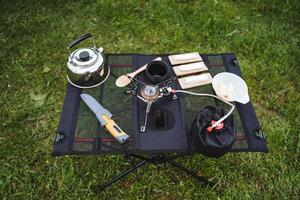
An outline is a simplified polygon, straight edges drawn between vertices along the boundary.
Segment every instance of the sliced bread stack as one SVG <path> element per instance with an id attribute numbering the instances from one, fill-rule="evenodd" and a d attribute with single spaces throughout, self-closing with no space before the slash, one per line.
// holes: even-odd
<path id="1" fill-rule="evenodd" d="M 211 84 L 212 80 L 212 78 L 208 70 L 207 66 L 206 66 L 198 52 L 194 52 L 192 53 L 187 53 L 183 54 L 171 55 L 170 54 L 169 59 L 173 67 L 174 72 L 178 78 L 179 83 L 182 89 L 186 89 L 195 87 L 203 85 Z"/>

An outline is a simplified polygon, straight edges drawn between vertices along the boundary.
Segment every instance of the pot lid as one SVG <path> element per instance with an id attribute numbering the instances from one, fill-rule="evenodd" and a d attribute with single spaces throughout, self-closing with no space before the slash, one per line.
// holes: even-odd
<path id="1" fill-rule="evenodd" d="M 104 61 L 104 59 L 101 53 L 102 48 L 99 48 L 99 50 L 95 48 L 80 48 L 71 53 L 68 59 L 68 63 L 67 63 L 69 70 L 76 74 L 80 74 L 91 73 L 95 72 L 100 68 L 101 68 Z"/>
<path id="2" fill-rule="evenodd" d="M 96 62 L 100 64 L 100 66 L 103 62 L 103 58 L 99 51 L 98 50 L 94 48 L 80 48 L 73 52 L 70 56 L 70 61 L 73 65 L 78 66 L 83 66 L 88 67 L 95 64 Z"/>

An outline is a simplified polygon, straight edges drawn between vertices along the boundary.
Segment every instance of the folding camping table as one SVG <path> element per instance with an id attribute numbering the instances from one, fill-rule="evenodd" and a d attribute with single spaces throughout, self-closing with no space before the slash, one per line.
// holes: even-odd
<path id="1" fill-rule="evenodd" d="M 123 173 L 109 181 L 99 186 L 97 190 L 101 190 L 139 168 L 147 163 L 159 164 L 160 163 L 168 163 L 191 175 L 199 181 L 207 184 L 211 183 L 208 180 L 176 162 L 175 159 L 179 157 L 200 153 L 199 149 L 193 140 L 190 134 L 191 125 L 198 111 L 208 105 L 226 107 L 223 103 L 208 97 L 202 97 L 180 94 L 177 99 L 169 103 L 153 105 L 151 110 L 159 110 L 164 118 L 167 129 L 156 129 L 154 122 L 149 121 L 147 130 L 144 134 L 139 131 L 145 115 L 146 104 L 134 96 L 125 94 L 126 88 L 119 88 L 115 86 L 115 81 L 119 76 L 133 71 L 159 56 L 168 64 L 170 68 L 172 67 L 168 59 L 168 54 L 151 55 L 137 54 L 106 54 L 106 64 L 110 66 L 111 72 L 109 78 L 101 86 L 91 89 L 78 89 L 68 84 L 60 119 L 53 147 L 53 156 L 72 155 L 109 154 L 122 154 L 129 158 L 134 158 L 141 161 L 137 163 L 133 163 L 132 167 Z M 245 104 L 235 103 L 236 108 L 233 114 L 236 126 L 236 130 L 235 141 L 230 152 L 268 152 L 264 135 L 262 131 L 251 102 Z M 114 115 L 114 119 L 125 132 L 130 135 L 130 140 L 123 145 L 114 140 L 111 135 L 101 128 L 94 115 L 80 98 L 80 93 L 86 93 L 91 95 L 95 98 Z M 203 60 L 207 66 L 212 76 L 225 71 L 241 76 L 239 64 L 235 54 L 231 53 L 224 54 L 200 54 Z M 189 91 L 204 93 L 213 93 L 212 85 L 206 85 L 191 89 Z M 176 79 L 172 86 L 178 89 L 180 87 Z M 143 72 L 136 77 L 138 79 L 143 77 Z M 170 77 L 176 76 L 171 69 Z"/>

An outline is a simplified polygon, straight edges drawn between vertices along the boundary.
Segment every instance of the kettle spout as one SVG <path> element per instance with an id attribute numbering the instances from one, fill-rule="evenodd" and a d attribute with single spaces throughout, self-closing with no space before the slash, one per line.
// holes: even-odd
<path id="1" fill-rule="evenodd" d="M 99 48 L 98 49 L 99 53 L 101 53 L 105 50 L 101 47 Z"/>

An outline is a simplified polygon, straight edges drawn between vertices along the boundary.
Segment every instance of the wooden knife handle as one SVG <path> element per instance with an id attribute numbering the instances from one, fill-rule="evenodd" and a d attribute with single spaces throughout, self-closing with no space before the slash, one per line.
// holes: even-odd
<path id="1" fill-rule="evenodd" d="M 115 121 L 109 118 L 105 115 L 103 115 L 101 116 L 104 121 L 106 121 L 105 127 L 115 139 L 122 143 L 126 141 L 129 136 L 114 122 Z"/>

